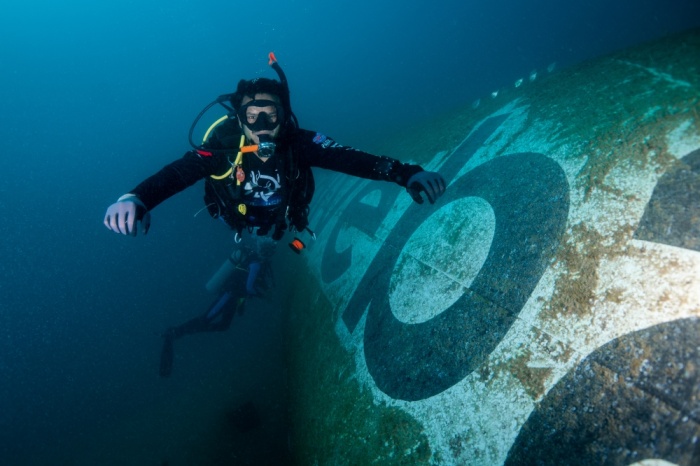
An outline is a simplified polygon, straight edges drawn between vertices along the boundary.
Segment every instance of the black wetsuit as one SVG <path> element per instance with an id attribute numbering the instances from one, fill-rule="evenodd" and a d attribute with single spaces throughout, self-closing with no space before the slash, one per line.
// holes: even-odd
<path id="1" fill-rule="evenodd" d="M 278 138 L 276 154 L 266 163 L 271 170 L 274 165 L 273 160 L 279 154 L 283 155 L 291 151 L 297 158 L 299 168 L 318 167 L 368 179 L 390 181 L 404 187 L 412 175 L 423 170 L 420 166 L 402 163 L 389 157 L 377 156 L 342 145 L 321 134 L 306 130 L 299 129 L 290 131 L 286 136 Z M 181 158 L 167 165 L 158 172 L 145 180 L 130 192 L 138 196 L 149 211 L 168 198 L 199 181 L 212 175 L 221 175 L 231 168 L 232 158 L 230 153 L 215 152 L 210 156 L 202 155 L 195 151 L 189 151 Z M 257 175 L 247 168 L 246 180 L 249 181 Z M 243 155 L 251 160 L 257 156 L 249 153 Z M 280 182 L 285 183 L 284 176 Z"/>
<path id="2" fill-rule="evenodd" d="M 288 211 L 293 208 L 296 194 L 287 191 L 292 178 L 288 174 L 290 155 L 294 163 L 295 173 L 302 173 L 314 166 L 368 179 L 394 182 L 404 187 L 411 176 L 423 170 L 420 166 L 402 163 L 392 158 L 377 156 L 348 147 L 342 146 L 324 135 L 303 129 L 296 129 L 275 141 L 277 145 L 275 154 L 264 163 L 253 153 L 245 153 L 242 168 L 244 173 L 240 200 L 246 204 L 248 212 L 245 217 L 246 226 L 259 228 L 258 234 L 279 220 L 279 211 L 288 215 Z M 214 176 L 223 179 L 222 183 L 235 183 L 236 169 L 232 167 L 240 139 L 240 130 L 235 123 L 228 121 L 218 130 L 203 149 L 227 149 L 227 151 L 211 150 L 211 155 L 198 151 L 189 151 L 182 158 L 167 165 L 158 172 L 145 180 L 130 192 L 138 197 L 149 211 L 168 198 L 201 180 Z M 161 376 L 168 377 L 172 369 L 174 340 L 188 334 L 199 332 L 224 330 L 228 328 L 235 313 L 242 311 L 246 294 L 241 290 L 228 290 L 222 293 L 205 313 L 177 327 L 172 327 L 163 335 L 165 339 L 161 359 Z M 244 275 L 231 281 L 235 287 L 245 282 Z M 229 217 L 224 219 L 235 229 L 237 224 Z"/>

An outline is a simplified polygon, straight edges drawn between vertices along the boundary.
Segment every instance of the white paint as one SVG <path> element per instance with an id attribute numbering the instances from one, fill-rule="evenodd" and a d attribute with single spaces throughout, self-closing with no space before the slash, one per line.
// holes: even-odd
<path id="1" fill-rule="evenodd" d="M 692 88 L 692 84 L 686 81 L 674 78 L 671 74 L 663 72 L 657 69 L 622 60 L 619 60 L 619 62 L 636 68 L 641 69 L 647 72 L 661 81 L 673 87 L 683 87 Z"/>
<path id="2" fill-rule="evenodd" d="M 390 303 L 392 311 L 398 320 L 412 324 L 424 322 L 436 316 L 453 304 L 470 285 L 482 267 L 488 255 L 495 231 L 495 214 L 489 204 L 483 199 L 471 197 L 458 200 L 443 207 L 434 214 L 418 229 L 405 246 L 399 258 L 391 279 L 390 292 Z"/>
<path id="3" fill-rule="evenodd" d="M 671 463 L 661 459 L 646 459 L 641 461 L 630 464 L 629 466 L 679 466 L 674 463 Z"/>
<path id="4" fill-rule="evenodd" d="M 678 125 L 679 126 L 669 133 L 666 139 L 667 141 L 669 152 L 679 159 L 685 156 L 700 146 L 700 134 L 694 125 L 692 119 L 688 119 Z"/>

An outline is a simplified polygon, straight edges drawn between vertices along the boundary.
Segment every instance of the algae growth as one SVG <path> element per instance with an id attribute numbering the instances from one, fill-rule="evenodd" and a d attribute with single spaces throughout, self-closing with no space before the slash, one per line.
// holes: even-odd
<path id="1" fill-rule="evenodd" d="M 414 465 L 429 464 L 432 453 L 427 439 L 420 424 L 408 414 L 396 408 L 375 404 L 371 394 L 354 376 L 356 370 L 354 356 L 342 347 L 334 329 L 334 312 L 312 276 L 299 270 L 294 278 L 298 286 L 290 290 L 287 302 L 294 304 L 289 316 L 289 328 L 293 330 L 288 334 L 292 438 L 292 448 L 297 464 L 342 465 L 370 464 L 393 465 Z"/>

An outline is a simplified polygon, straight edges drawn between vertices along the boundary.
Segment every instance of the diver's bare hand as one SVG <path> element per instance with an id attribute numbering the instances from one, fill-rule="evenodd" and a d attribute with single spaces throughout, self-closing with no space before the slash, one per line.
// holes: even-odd
<path id="1" fill-rule="evenodd" d="M 150 227 L 150 214 L 143 203 L 135 195 L 125 195 L 107 209 L 104 219 L 104 225 L 109 229 L 117 233 L 127 235 L 136 236 L 138 229 L 138 222 L 140 222 L 143 234 L 147 234 Z"/>

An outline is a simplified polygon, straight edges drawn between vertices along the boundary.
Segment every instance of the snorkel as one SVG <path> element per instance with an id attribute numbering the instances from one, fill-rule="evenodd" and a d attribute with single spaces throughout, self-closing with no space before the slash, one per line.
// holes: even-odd
<path id="1" fill-rule="evenodd" d="M 217 152 L 227 152 L 231 149 L 223 149 L 203 148 L 202 144 L 206 143 L 215 128 L 229 118 L 236 118 L 238 112 L 230 103 L 236 92 L 221 95 L 204 107 L 193 121 L 188 134 L 189 143 L 200 156 L 211 156 Z M 274 53 L 270 52 L 268 56 L 269 60 L 268 64 L 274 69 L 279 78 L 283 91 L 279 97 L 281 106 L 278 110 L 278 117 L 279 125 L 283 128 L 288 125 L 298 129 L 298 122 L 291 109 L 289 86 L 286 76 L 276 59 Z M 201 143 L 197 144 L 194 140 L 194 131 L 203 116 L 217 104 L 222 106 L 226 111 L 226 115 L 215 121 L 206 132 Z M 240 146 L 240 152 L 257 152 L 262 156 L 261 151 L 269 156 L 274 153 L 275 147 L 273 140 L 269 136 L 261 135 L 260 144 L 256 145 Z M 255 124 L 266 125 L 272 124 L 266 114 L 261 123 L 255 122 Z M 277 107 L 277 102 L 271 102 Z"/>
<path id="2" fill-rule="evenodd" d="M 285 74 L 276 59 L 274 52 L 269 52 L 269 60 L 268 64 L 274 69 L 277 74 L 284 89 L 284 95 L 280 96 L 281 101 L 283 107 L 289 114 L 289 120 L 294 127 L 298 129 L 298 122 L 294 114 L 291 109 L 290 92 L 288 82 Z"/>

